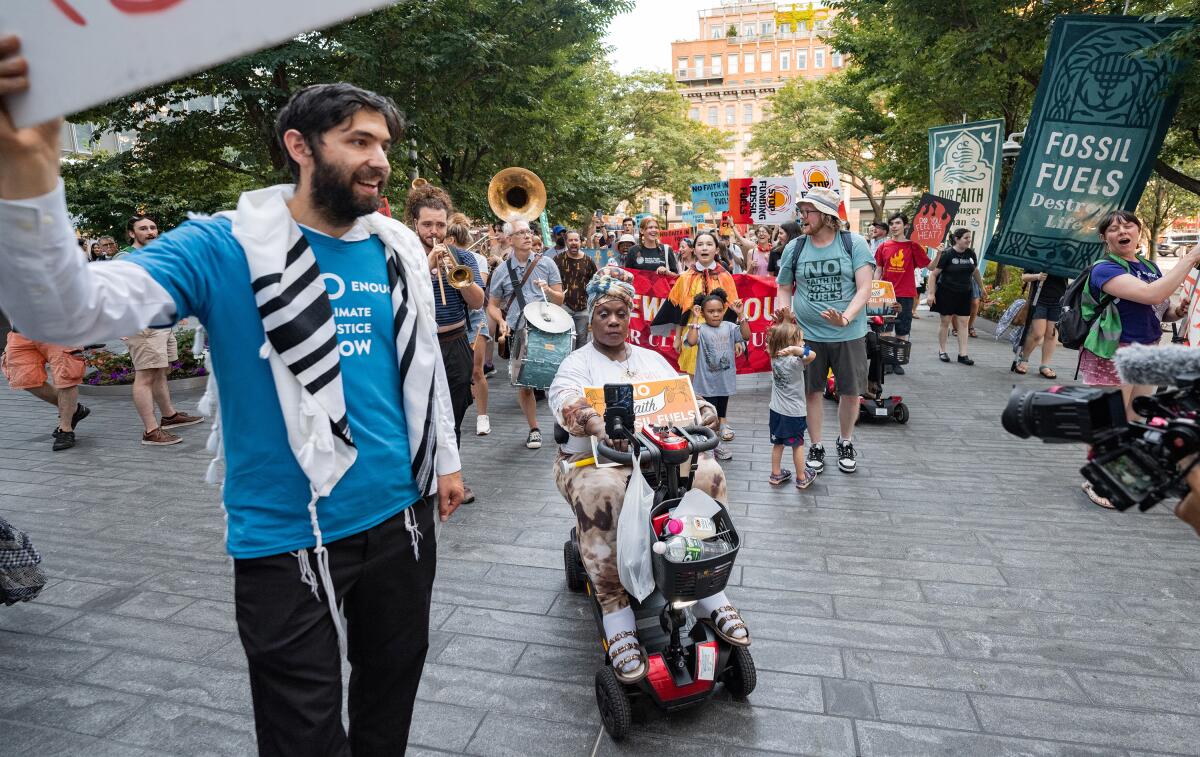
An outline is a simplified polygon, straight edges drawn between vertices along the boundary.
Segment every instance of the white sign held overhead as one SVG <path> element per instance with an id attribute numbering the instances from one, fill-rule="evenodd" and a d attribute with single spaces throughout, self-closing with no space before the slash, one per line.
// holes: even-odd
<path id="1" fill-rule="evenodd" d="M 300 33 L 326 27 L 347 18 L 390 4 L 394 0 L 252 0 L 22 0 L 5 3 L 0 13 L 0 34 L 16 34 L 21 38 L 22 52 L 29 62 L 30 91 L 5 98 L 6 107 L 18 128 L 66 115 L 149 86 L 180 77 L 230 59 L 283 42 Z"/>
<path id="2" fill-rule="evenodd" d="M 835 160 L 823 160 L 819 161 L 793 162 L 793 169 L 800 199 L 804 198 L 811 187 L 822 187 L 834 190 L 841 199 L 839 206 L 839 217 L 846 221 L 845 200 L 840 182 L 840 177 Z"/>

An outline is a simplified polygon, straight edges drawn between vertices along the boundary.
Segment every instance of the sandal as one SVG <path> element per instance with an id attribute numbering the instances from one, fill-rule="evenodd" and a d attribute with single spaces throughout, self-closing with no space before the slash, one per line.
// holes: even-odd
<path id="1" fill-rule="evenodd" d="M 1100 495 L 1094 488 L 1090 481 L 1086 481 L 1082 483 L 1081 487 L 1092 503 L 1102 508 L 1112 510 L 1116 509 L 1110 500 Z"/>
<path id="2" fill-rule="evenodd" d="M 734 431 L 731 427 L 727 425 L 722 431 L 721 436 L 721 440 L 727 442 L 733 441 L 735 437 Z"/>
<path id="3" fill-rule="evenodd" d="M 1028 368 L 1028 360 L 1014 360 L 1010 368 L 1010 371 L 1021 375 L 1026 375 Z"/>
<path id="4" fill-rule="evenodd" d="M 945 363 L 949 363 L 950 359 L 947 352 L 939 352 L 938 355 L 939 360 Z"/>
<path id="5" fill-rule="evenodd" d="M 648 674 L 647 657 L 644 649 L 637 640 L 637 635 L 635 631 L 624 631 L 607 640 L 607 653 L 617 679 L 624 684 L 633 684 L 644 678 Z M 613 648 L 620 641 L 630 637 L 634 640 Z"/>
<path id="6" fill-rule="evenodd" d="M 973 327 L 968 328 L 968 333 L 969 337 L 973 338 L 977 338 L 978 336 L 976 329 Z"/>
<path id="7" fill-rule="evenodd" d="M 788 469 L 781 469 L 780 473 L 776 474 L 772 473 L 769 477 L 768 482 L 773 486 L 780 486 L 789 481 L 793 473 Z"/>
<path id="8" fill-rule="evenodd" d="M 701 619 L 701 621 L 710 627 L 720 639 L 734 646 L 745 647 L 750 646 L 750 637 L 747 628 L 737 610 L 730 605 L 726 605 L 713 611 L 710 617 Z M 740 629 L 745 631 L 745 635 L 738 637 L 731 635 Z"/>
<path id="9" fill-rule="evenodd" d="M 801 475 L 797 477 L 795 484 L 796 488 L 800 490 L 806 490 L 815 480 L 818 474 L 813 469 L 806 466 L 804 471 Z"/>
<path id="10" fill-rule="evenodd" d="M 1056 379 L 1057 375 L 1050 366 L 1044 364 L 1039 366 L 1039 370 L 1038 371 L 1041 376 L 1047 379 Z"/>

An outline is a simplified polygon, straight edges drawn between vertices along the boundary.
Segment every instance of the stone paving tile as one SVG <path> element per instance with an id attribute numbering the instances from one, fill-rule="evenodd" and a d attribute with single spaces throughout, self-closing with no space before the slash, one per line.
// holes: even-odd
<path id="1" fill-rule="evenodd" d="M 759 688 L 743 703 L 720 691 L 706 707 L 673 714 L 647 711 L 622 745 L 601 736 L 592 679 L 602 660 L 588 600 L 563 586 L 562 547 L 573 521 L 551 478 L 554 449 L 528 450 L 510 386 L 492 383 L 492 436 L 464 438 L 465 477 L 480 497 L 441 529 L 428 663 L 418 700 L 410 754 L 696 755 L 1123 755 L 1195 751 L 1200 691 L 1200 544 L 1162 508 L 1147 514 L 1097 513 L 1076 485 L 1083 449 L 1018 440 L 1002 433 L 997 418 L 1013 383 L 1044 389 L 1046 382 L 1010 375 L 1006 349 L 987 339 L 971 340 L 976 368 L 940 364 L 931 350 L 933 319 L 914 323 L 915 354 L 908 376 L 889 380 L 912 406 L 909 425 L 866 425 L 856 430 L 861 470 L 853 477 L 829 471 L 804 493 L 768 485 L 767 376 L 744 377 L 729 407 L 738 435 L 727 470 L 733 515 L 745 541 L 727 591 L 751 627 Z M 70 453 L 49 451 L 48 410 L 22 393 L 0 392 L 0 513 L 31 533 L 52 581 L 36 602 L 0 610 L 0 752 L 73 755 L 246 754 L 255 751 L 246 666 L 233 617 L 231 565 L 220 544 L 224 528 L 216 491 L 202 484 L 207 428 L 184 429 L 185 443 L 169 449 L 138 445 L 135 418 L 127 399 L 87 398 L 93 412 Z M 176 397 L 183 410 L 195 410 L 196 392 Z M 1056 367 L 1066 377 L 1073 354 L 1063 351 Z"/>

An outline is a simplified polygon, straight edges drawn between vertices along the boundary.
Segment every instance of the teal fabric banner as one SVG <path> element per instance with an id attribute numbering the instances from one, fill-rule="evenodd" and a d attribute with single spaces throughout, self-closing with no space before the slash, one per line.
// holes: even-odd
<path id="1" fill-rule="evenodd" d="M 1003 118 L 969 123 L 933 127 L 928 130 L 929 150 L 930 193 L 956 201 L 960 204 L 951 229 L 964 227 L 972 232 L 975 250 L 987 250 L 994 231 L 1001 176 L 1001 147 L 1005 138 Z M 980 255 L 980 266 L 984 266 L 984 256 Z"/>
<path id="2" fill-rule="evenodd" d="M 1178 95 L 1166 92 L 1186 63 L 1176 58 L 1139 54 L 1190 23 L 1178 18 L 1149 24 L 1135 17 L 1070 15 L 1055 19 L 1040 82 L 1020 154 L 1002 212 L 1000 229 L 987 251 L 989 260 L 1072 278 L 1099 256 L 1102 246 L 1097 235 L 1097 223 L 1105 213 L 1118 209 L 1134 211 L 1178 104 Z"/>

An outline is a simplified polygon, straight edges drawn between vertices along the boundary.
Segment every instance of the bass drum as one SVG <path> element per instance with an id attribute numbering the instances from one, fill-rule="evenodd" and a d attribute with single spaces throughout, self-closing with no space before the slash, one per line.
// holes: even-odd
<path id="1" fill-rule="evenodd" d="M 528 303 L 523 311 L 525 324 L 520 330 L 516 351 L 510 363 L 511 384 L 521 387 L 544 390 L 549 388 L 559 367 L 574 347 L 574 322 L 569 312 L 560 306 L 548 302 Z"/>

